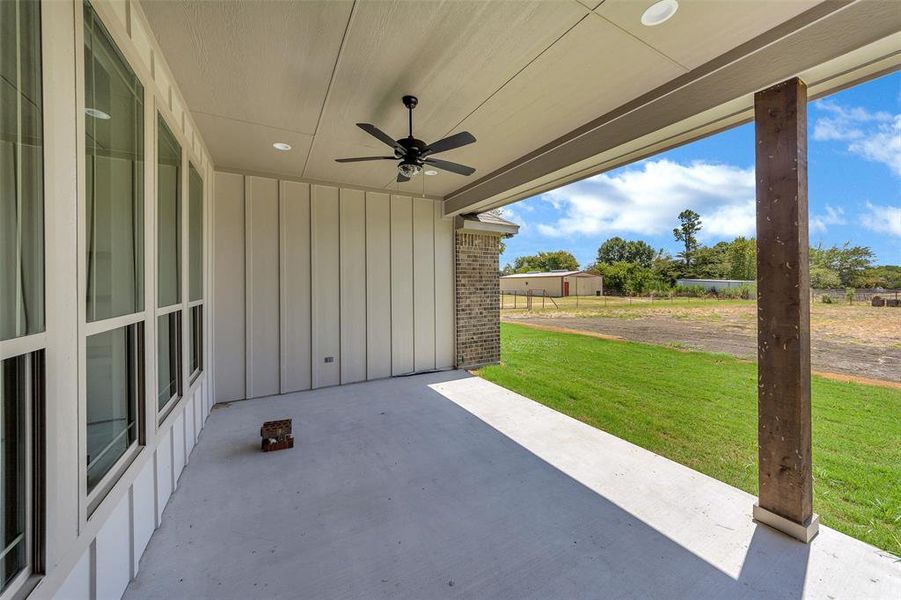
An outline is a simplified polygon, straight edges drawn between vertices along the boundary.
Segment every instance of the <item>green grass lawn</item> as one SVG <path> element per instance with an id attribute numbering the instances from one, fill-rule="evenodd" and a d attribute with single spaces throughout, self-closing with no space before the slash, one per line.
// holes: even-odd
<path id="1" fill-rule="evenodd" d="M 575 334 L 554 333 L 506 323 L 502 325 L 502 364 L 481 369 L 479 375 L 584 422 L 751 493 L 757 493 L 756 365 L 724 355 L 682 351 L 661 346 L 604 340 Z M 815 376 L 812 383 L 813 425 L 814 508 L 824 524 L 901 556 L 901 390 L 832 381 Z"/>

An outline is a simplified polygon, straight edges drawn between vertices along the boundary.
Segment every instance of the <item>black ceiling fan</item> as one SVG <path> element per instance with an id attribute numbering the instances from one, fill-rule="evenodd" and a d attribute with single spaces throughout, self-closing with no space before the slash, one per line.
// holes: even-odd
<path id="1" fill-rule="evenodd" d="M 475 136 L 468 132 L 461 132 L 427 145 L 421 140 L 414 138 L 412 112 L 419 102 L 415 96 L 407 95 L 401 99 L 409 112 L 409 133 L 408 137 L 395 140 L 374 125 L 367 123 L 357 123 L 357 126 L 394 150 L 394 156 L 374 156 L 336 159 L 336 162 L 343 163 L 383 160 L 399 161 L 397 167 L 397 182 L 406 182 L 421 172 L 425 164 L 444 170 L 462 175 L 468 176 L 475 172 L 475 168 L 435 158 L 431 155 L 461 147 L 476 142 Z"/>

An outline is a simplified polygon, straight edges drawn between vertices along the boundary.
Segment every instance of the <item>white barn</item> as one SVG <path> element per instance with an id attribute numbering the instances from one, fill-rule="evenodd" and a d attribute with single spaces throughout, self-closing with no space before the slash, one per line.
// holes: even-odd
<path id="1" fill-rule="evenodd" d="M 524 295 L 530 293 L 553 297 L 576 296 L 598 296 L 603 294 L 603 280 L 602 276 L 584 271 L 552 271 L 548 272 L 536 272 L 507 275 L 500 278 L 500 293 L 519 294 Z"/>

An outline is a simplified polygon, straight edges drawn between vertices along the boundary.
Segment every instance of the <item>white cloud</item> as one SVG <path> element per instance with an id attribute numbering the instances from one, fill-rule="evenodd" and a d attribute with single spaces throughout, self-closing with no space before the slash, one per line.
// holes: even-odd
<path id="1" fill-rule="evenodd" d="M 901 114 L 893 115 L 884 111 L 873 112 L 857 107 L 845 107 L 830 101 L 821 101 L 815 104 L 819 112 L 825 114 L 816 119 L 812 139 L 819 141 L 834 141 L 847 142 L 849 151 L 868 160 L 882 163 L 889 167 L 896 175 L 901 175 Z"/>
<path id="2" fill-rule="evenodd" d="M 753 166 L 745 169 L 730 165 L 700 162 L 684 165 L 664 159 L 646 161 L 616 174 L 605 173 L 544 194 L 543 198 L 565 214 L 553 223 L 542 223 L 537 226 L 539 232 L 547 236 L 595 235 L 613 232 L 657 235 L 669 233 L 677 224 L 677 215 L 687 207 L 701 214 L 703 227 L 700 236 L 706 239 L 729 238 L 740 235 L 753 235 L 755 230 L 755 184 Z"/>
<path id="3" fill-rule="evenodd" d="M 868 201 L 866 204 L 866 211 L 860 215 L 860 223 L 865 227 L 875 232 L 901 237 L 901 206 L 893 206 L 875 205 Z"/>
<path id="4" fill-rule="evenodd" d="M 844 210 L 840 207 L 835 207 L 827 205 L 825 214 L 810 217 L 809 224 L 810 231 L 815 232 L 826 232 L 829 226 L 834 225 L 842 225 L 847 223 L 844 214 Z"/>

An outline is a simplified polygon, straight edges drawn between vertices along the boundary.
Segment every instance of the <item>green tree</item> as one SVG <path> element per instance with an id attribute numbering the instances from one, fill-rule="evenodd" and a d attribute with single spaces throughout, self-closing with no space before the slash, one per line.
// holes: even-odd
<path id="1" fill-rule="evenodd" d="M 879 287 L 889 289 L 901 289 L 901 266 L 889 265 L 866 268 L 858 277 L 862 283 L 861 287 L 872 288 Z"/>
<path id="2" fill-rule="evenodd" d="M 646 268 L 652 267 L 651 266 L 656 254 L 653 248 L 648 244 L 642 240 L 628 241 L 618 236 L 610 238 L 601 244 L 597 252 L 597 263 L 602 264 L 612 264 L 618 262 L 627 262 L 636 263 Z"/>
<path id="3" fill-rule="evenodd" d="M 675 260 L 667 253 L 662 250 L 656 255 L 651 267 L 651 271 L 655 280 L 665 287 L 671 287 L 675 284 L 676 280 L 684 276 L 684 271 L 683 266 L 680 262 Z"/>
<path id="4" fill-rule="evenodd" d="M 726 242 L 720 242 L 712 246 L 706 246 L 700 245 L 692 251 L 692 264 L 686 266 L 686 271 L 689 276 L 693 278 L 702 278 L 721 279 L 728 278 L 728 274 L 730 270 L 728 256 L 730 245 Z"/>
<path id="5" fill-rule="evenodd" d="M 702 228 L 700 215 L 691 209 L 685 209 L 677 216 L 680 222 L 680 226 L 673 229 L 673 234 L 676 241 L 681 241 L 684 245 L 684 251 L 680 254 L 687 268 L 691 266 L 694 251 L 698 248 L 698 243 L 696 235 Z"/>
<path id="6" fill-rule="evenodd" d="M 736 237 L 729 245 L 727 252 L 727 258 L 729 265 L 729 269 L 728 278 L 742 280 L 752 280 L 756 279 L 757 272 L 756 265 L 756 242 L 755 238 Z"/>
<path id="7" fill-rule="evenodd" d="M 514 260 L 513 269 L 516 273 L 536 272 L 541 272 L 557 270 L 579 270 L 579 265 L 573 254 L 565 250 L 559 250 L 550 252 L 540 252 L 536 255 L 530 255 L 518 257 Z"/>
<path id="8" fill-rule="evenodd" d="M 863 246 L 851 246 L 849 241 L 840 247 L 834 246 L 825 249 L 820 245 L 810 248 L 810 267 L 822 267 L 835 272 L 839 276 L 841 287 L 857 287 L 862 285 L 861 279 L 867 269 L 871 268 L 875 255 L 869 247 Z"/>
<path id="9" fill-rule="evenodd" d="M 815 289 L 829 289 L 839 287 L 841 282 L 837 273 L 829 268 L 820 266 L 811 266 L 810 271 L 810 286 Z"/>
<path id="10" fill-rule="evenodd" d="M 638 295 L 646 293 L 654 287 L 655 281 L 652 270 L 632 262 L 617 262 L 612 264 L 598 265 L 598 269 L 603 276 L 605 289 L 617 293 L 629 295 Z"/>

